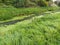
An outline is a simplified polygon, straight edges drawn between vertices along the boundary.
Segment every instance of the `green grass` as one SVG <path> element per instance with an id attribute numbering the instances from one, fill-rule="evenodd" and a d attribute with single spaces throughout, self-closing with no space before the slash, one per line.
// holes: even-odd
<path id="1" fill-rule="evenodd" d="M 26 18 L 28 16 L 17 16 L 19 17 L 14 17 L 10 19 L 0 21 L 0 23 L 12 21 L 16 20 L 20 20 Z"/>
<path id="2" fill-rule="evenodd" d="M 34 21 L 33 19 L 31 23 L 31 20 L 24 21 L 20 23 L 20 22 L 14 25 L 12 25 L 4 27 L 0 27 L 0 45 L 60 45 L 60 13 L 56 13 L 52 14 L 49 14 L 44 16 L 40 18 L 35 18 Z"/>
<path id="3" fill-rule="evenodd" d="M 39 7 L 27 8 L 18 8 L 18 9 L 13 7 L 9 7 L 3 8 L 0 7 L 0 21 L 5 20 L 12 19 L 14 17 L 22 16 L 26 15 L 27 16 L 33 14 L 37 14 L 37 15 L 45 12 L 49 10 L 52 11 L 57 10 L 59 8 L 47 7 Z"/>

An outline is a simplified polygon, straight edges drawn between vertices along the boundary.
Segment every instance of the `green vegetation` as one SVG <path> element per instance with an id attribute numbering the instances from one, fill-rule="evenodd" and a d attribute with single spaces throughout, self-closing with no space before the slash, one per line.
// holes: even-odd
<path id="1" fill-rule="evenodd" d="M 35 6 L 33 7 L 40 6 L 48 6 L 50 4 L 46 3 L 50 1 L 51 0 L 0 0 L 0 3 L 2 3 L 6 5 L 10 5 L 18 8 L 21 7 L 32 7 Z"/>
<path id="2" fill-rule="evenodd" d="M 0 0 L 0 21 L 3 21 L 11 19 L 15 17 L 26 16 L 28 16 L 32 14 L 38 15 L 45 12 L 50 11 L 54 11 L 59 9 L 56 7 L 51 7 L 47 6 L 50 4 L 48 4 L 50 0 Z"/>
<path id="3" fill-rule="evenodd" d="M 0 8 L 0 21 L 10 19 L 14 17 L 23 16 L 27 16 L 32 14 L 36 14 L 36 15 L 49 11 L 54 11 L 59 9 L 56 7 L 49 7 L 51 8 L 47 7 L 37 7 L 33 8 L 35 7 L 31 8 L 17 8 L 19 9 L 11 7 L 9 8 Z"/>
<path id="4" fill-rule="evenodd" d="M 58 5 L 53 4 L 52 0 L 0 0 L 0 45 L 60 45 L 60 12 L 56 12 L 60 10 L 60 7 L 56 6 Z M 49 13 L 52 12 L 51 14 Z M 35 17 L 32 17 L 33 16 Z M 29 20 L 26 20 L 27 19 Z"/>
<path id="5" fill-rule="evenodd" d="M 0 45 L 60 45 L 60 13 L 56 13 L 52 14 L 49 14 L 44 16 L 40 18 L 36 18 L 31 22 L 30 20 L 24 21 L 20 23 L 17 23 L 17 24 L 4 27 L 0 27 Z"/>

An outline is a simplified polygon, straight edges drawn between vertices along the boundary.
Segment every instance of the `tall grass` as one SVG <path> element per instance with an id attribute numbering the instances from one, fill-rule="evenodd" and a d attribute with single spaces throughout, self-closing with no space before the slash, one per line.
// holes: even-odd
<path id="1" fill-rule="evenodd" d="M 13 17 L 17 15 L 17 9 L 13 8 L 0 8 L 0 20 L 5 20 Z"/>
<path id="2" fill-rule="evenodd" d="M 8 8 L 0 8 L 0 20 L 5 20 L 13 18 L 13 17 L 22 16 L 26 15 L 27 16 L 31 14 L 36 14 L 37 15 L 50 10 L 51 11 L 57 10 L 57 8 L 47 7 L 37 7 L 33 8 L 35 7 L 31 8 L 18 8 L 20 9 L 15 8 L 11 7 L 13 8 L 9 7 L 11 8 L 6 7 Z"/>
<path id="3" fill-rule="evenodd" d="M 56 13 L 48 15 L 41 17 L 43 18 L 37 18 L 33 20 L 33 21 L 29 23 L 27 21 L 25 22 L 24 20 L 24 22 L 13 25 L 5 27 L 0 27 L 0 45 L 60 45 L 60 13 Z M 30 20 L 29 19 L 29 21 L 30 21 Z"/>

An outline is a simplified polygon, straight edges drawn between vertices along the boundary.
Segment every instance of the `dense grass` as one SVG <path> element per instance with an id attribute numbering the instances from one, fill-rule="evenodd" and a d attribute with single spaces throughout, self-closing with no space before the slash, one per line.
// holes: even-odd
<path id="1" fill-rule="evenodd" d="M 37 14 L 37 15 L 47 11 L 53 11 L 58 9 L 59 8 L 47 7 L 39 7 L 27 8 L 19 8 L 19 9 L 11 7 L 1 8 L 0 6 L 0 21 L 3 20 L 11 19 L 11 18 L 19 16 L 27 15 L 27 16 L 31 14 Z"/>
<path id="2" fill-rule="evenodd" d="M 5 20 L 11 18 L 16 15 L 16 9 L 12 8 L 0 8 L 0 20 Z"/>
<path id="3" fill-rule="evenodd" d="M 60 45 L 60 13 L 55 13 L 53 14 L 47 15 L 40 18 L 38 18 L 34 19 L 31 23 L 30 20 L 21 22 L 22 23 L 17 23 L 17 24 L 5 27 L 0 27 L 0 45 Z"/>

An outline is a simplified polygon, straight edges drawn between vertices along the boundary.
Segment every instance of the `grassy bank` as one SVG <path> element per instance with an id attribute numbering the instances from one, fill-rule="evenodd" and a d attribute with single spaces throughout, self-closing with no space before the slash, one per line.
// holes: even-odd
<path id="1" fill-rule="evenodd" d="M 0 27 L 0 45 L 60 45 L 60 13 L 54 13 L 54 14 L 46 15 L 40 18 L 34 19 L 32 22 L 29 22 L 30 20 L 27 21 L 24 21 L 20 23 L 18 23 L 14 25 L 11 25 L 6 27 Z M 29 22 L 29 23 L 28 23 Z"/>
<path id="2" fill-rule="evenodd" d="M 19 9 L 11 7 L 10 8 L 6 7 L 8 8 L 0 8 L 0 21 L 4 20 L 11 19 L 14 17 L 22 16 L 26 15 L 27 16 L 31 14 L 36 14 L 37 15 L 47 11 L 53 11 L 58 9 L 59 8 L 47 7 L 37 7 L 33 8 L 35 7 L 31 8 L 17 8 Z"/>

